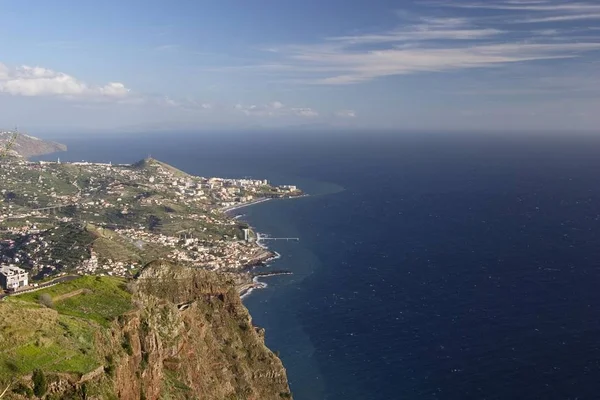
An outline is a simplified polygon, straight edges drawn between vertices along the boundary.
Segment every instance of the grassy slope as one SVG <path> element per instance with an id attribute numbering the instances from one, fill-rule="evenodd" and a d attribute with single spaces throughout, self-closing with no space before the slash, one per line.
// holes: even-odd
<path id="1" fill-rule="evenodd" d="M 124 290 L 124 280 L 111 277 L 83 277 L 76 280 L 38 291 L 9 298 L 0 303 L 0 379 L 4 381 L 14 375 L 21 375 L 29 373 L 35 368 L 42 368 L 48 372 L 67 372 L 84 374 L 103 364 L 95 349 L 96 335 L 114 319 L 131 308 L 130 294 Z M 84 289 L 84 293 L 58 301 L 54 304 L 55 310 L 39 306 L 39 297 L 43 294 L 47 294 L 54 298 Z"/>
<path id="2" fill-rule="evenodd" d="M 253 327 L 248 313 L 228 277 L 204 271 L 177 267 L 170 263 L 153 263 L 153 267 L 145 269 L 138 283 L 137 294 L 132 297 L 125 289 L 126 281 L 118 278 L 87 276 L 35 292 L 10 297 L 0 302 L 0 387 L 4 387 L 16 377 L 19 383 L 12 384 L 15 391 L 21 384 L 31 389 L 32 385 L 28 377 L 34 369 L 41 369 L 51 382 L 62 383 L 51 399 L 68 398 L 136 399 L 143 398 L 185 399 L 192 398 L 219 399 L 232 398 L 277 399 L 290 396 L 282 363 L 264 346 L 262 337 Z M 83 385 L 77 383 L 82 375 L 97 371 L 99 367 L 105 368 Z M 40 297 L 52 296 L 54 309 L 40 306 Z M 179 311 L 177 304 L 191 302 L 188 309 Z M 11 390 L 7 398 L 21 398 L 12 396 L 15 392 Z"/>

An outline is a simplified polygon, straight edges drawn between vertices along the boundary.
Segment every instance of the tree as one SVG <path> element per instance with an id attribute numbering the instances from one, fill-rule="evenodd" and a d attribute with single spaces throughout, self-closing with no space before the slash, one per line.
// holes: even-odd
<path id="1" fill-rule="evenodd" d="M 160 218 L 154 215 L 149 215 L 148 219 L 147 220 L 148 227 L 150 231 L 155 231 L 159 229 L 162 224 L 162 222 Z"/>
<path id="2" fill-rule="evenodd" d="M 68 205 L 64 207 L 62 211 L 65 216 L 69 217 L 73 217 L 76 215 L 77 211 L 77 207 L 74 205 Z"/>
<path id="3" fill-rule="evenodd" d="M 9 191 L 4 194 L 4 201 L 6 202 L 10 202 L 16 200 L 17 196 L 17 195 L 15 192 Z"/>
<path id="4" fill-rule="evenodd" d="M 34 394 L 38 397 L 43 397 L 47 390 L 47 383 L 45 375 L 42 370 L 36 368 L 33 372 L 32 379 L 34 386 Z"/>

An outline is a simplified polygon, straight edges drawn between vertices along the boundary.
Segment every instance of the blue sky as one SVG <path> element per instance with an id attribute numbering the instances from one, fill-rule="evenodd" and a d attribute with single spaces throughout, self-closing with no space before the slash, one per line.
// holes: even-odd
<path id="1" fill-rule="evenodd" d="M 597 130 L 600 125 L 600 1 L 512 0 L 402 1 L 280 0 L 142 1 L 0 0 L 0 127 L 20 126 L 31 131 L 190 129 L 204 130 L 269 128 L 302 126 L 349 129 L 543 131 Z"/>

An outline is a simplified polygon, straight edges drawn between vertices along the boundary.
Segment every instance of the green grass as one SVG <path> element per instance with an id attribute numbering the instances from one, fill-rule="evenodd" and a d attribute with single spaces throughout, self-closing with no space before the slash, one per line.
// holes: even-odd
<path id="1" fill-rule="evenodd" d="M 0 381 L 16 374 L 20 375 L 30 373 L 37 368 L 41 368 L 48 372 L 64 372 L 84 374 L 96 368 L 101 365 L 101 361 L 94 349 L 94 333 L 99 327 L 90 321 L 80 320 L 71 317 L 58 315 L 53 310 L 30 308 L 25 312 L 18 302 L 13 301 L 0 305 L 0 316 L 4 317 L 0 325 L 0 335 L 3 340 L 0 349 Z M 13 315 L 19 315 L 18 321 Z"/>
<path id="2" fill-rule="evenodd" d="M 123 278 L 109 277 L 103 277 L 85 276 L 78 279 L 35 292 L 23 294 L 17 297 L 21 300 L 37 303 L 42 294 L 46 293 L 54 298 L 81 289 L 88 289 L 88 293 L 83 294 L 60 301 L 55 304 L 55 308 L 60 314 L 73 316 L 94 321 L 106 327 L 112 320 L 131 309 L 131 295 L 125 289 L 126 282 Z"/>
<path id="3" fill-rule="evenodd" d="M 15 356 L 12 360 L 18 367 L 20 372 L 27 372 L 39 367 L 40 366 L 48 366 L 66 357 L 69 351 L 55 343 L 51 345 L 39 347 L 34 344 L 27 344 L 16 349 Z"/>
<path id="4" fill-rule="evenodd" d="M 97 332 L 116 318 L 131 309 L 131 296 L 125 289 L 126 280 L 120 278 L 84 276 L 78 279 L 34 292 L 8 298 L 0 303 L 0 380 L 19 374 L 31 373 L 35 368 L 41 368 L 46 372 L 62 372 L 84 374 L 102 365 L 103 361 L 96 351 Z M 54 298 L 81 290 L 86 289 L 84 293 L 63 300 L 55 301 L 55 310 L 45 308 L 39 305 L 39 297 L 43 294 L 47 294 Z"/>

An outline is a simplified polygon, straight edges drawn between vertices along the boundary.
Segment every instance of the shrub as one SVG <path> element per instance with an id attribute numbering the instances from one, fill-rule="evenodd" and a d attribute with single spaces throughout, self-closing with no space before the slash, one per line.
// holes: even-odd
<path id="1" fill-rule="evenodd" d="M 47 390 L 47 383 L 45 375 L 42 370 L 38 369 L 34 369 L 32 377 L 34 387 L 33 391 L 35 395 L 39 397 L 43 397 Z"/>
<path id="2" fill-rule="evenodd" d="M 20 382 L 12 389 L 13 394 L 14 393 L 24 395 L 24 396 L 29 398 L 33 396 L 34 394 L 33 390 L 29 387 Z"/>
<path id="3" fill-rule="evenodd" d="M 126 333 L 123 339 L 122 346 L 128 355 L 133 355 L 133 349 L 131 343 L 131 337 L 129 333 Z"/>
<path id="4" fill-rule="evenodd" d="M 48 308 L 54 308 L 54 304 L 52 298 L 49 294 L 45 293 L 44 293 L 39 296 L 39 303 L 43 306 L 47 307 Z"/>
<path id="5" fill-rule="evenodd" d="M 112 355 L 108 355 L 107 357 L 106 355 L 106 361 L 107 363 L 104 368 L 104 372 L 110 377 L 112 377 L 114 376 L 115 368 L 114 359 Z"/>

